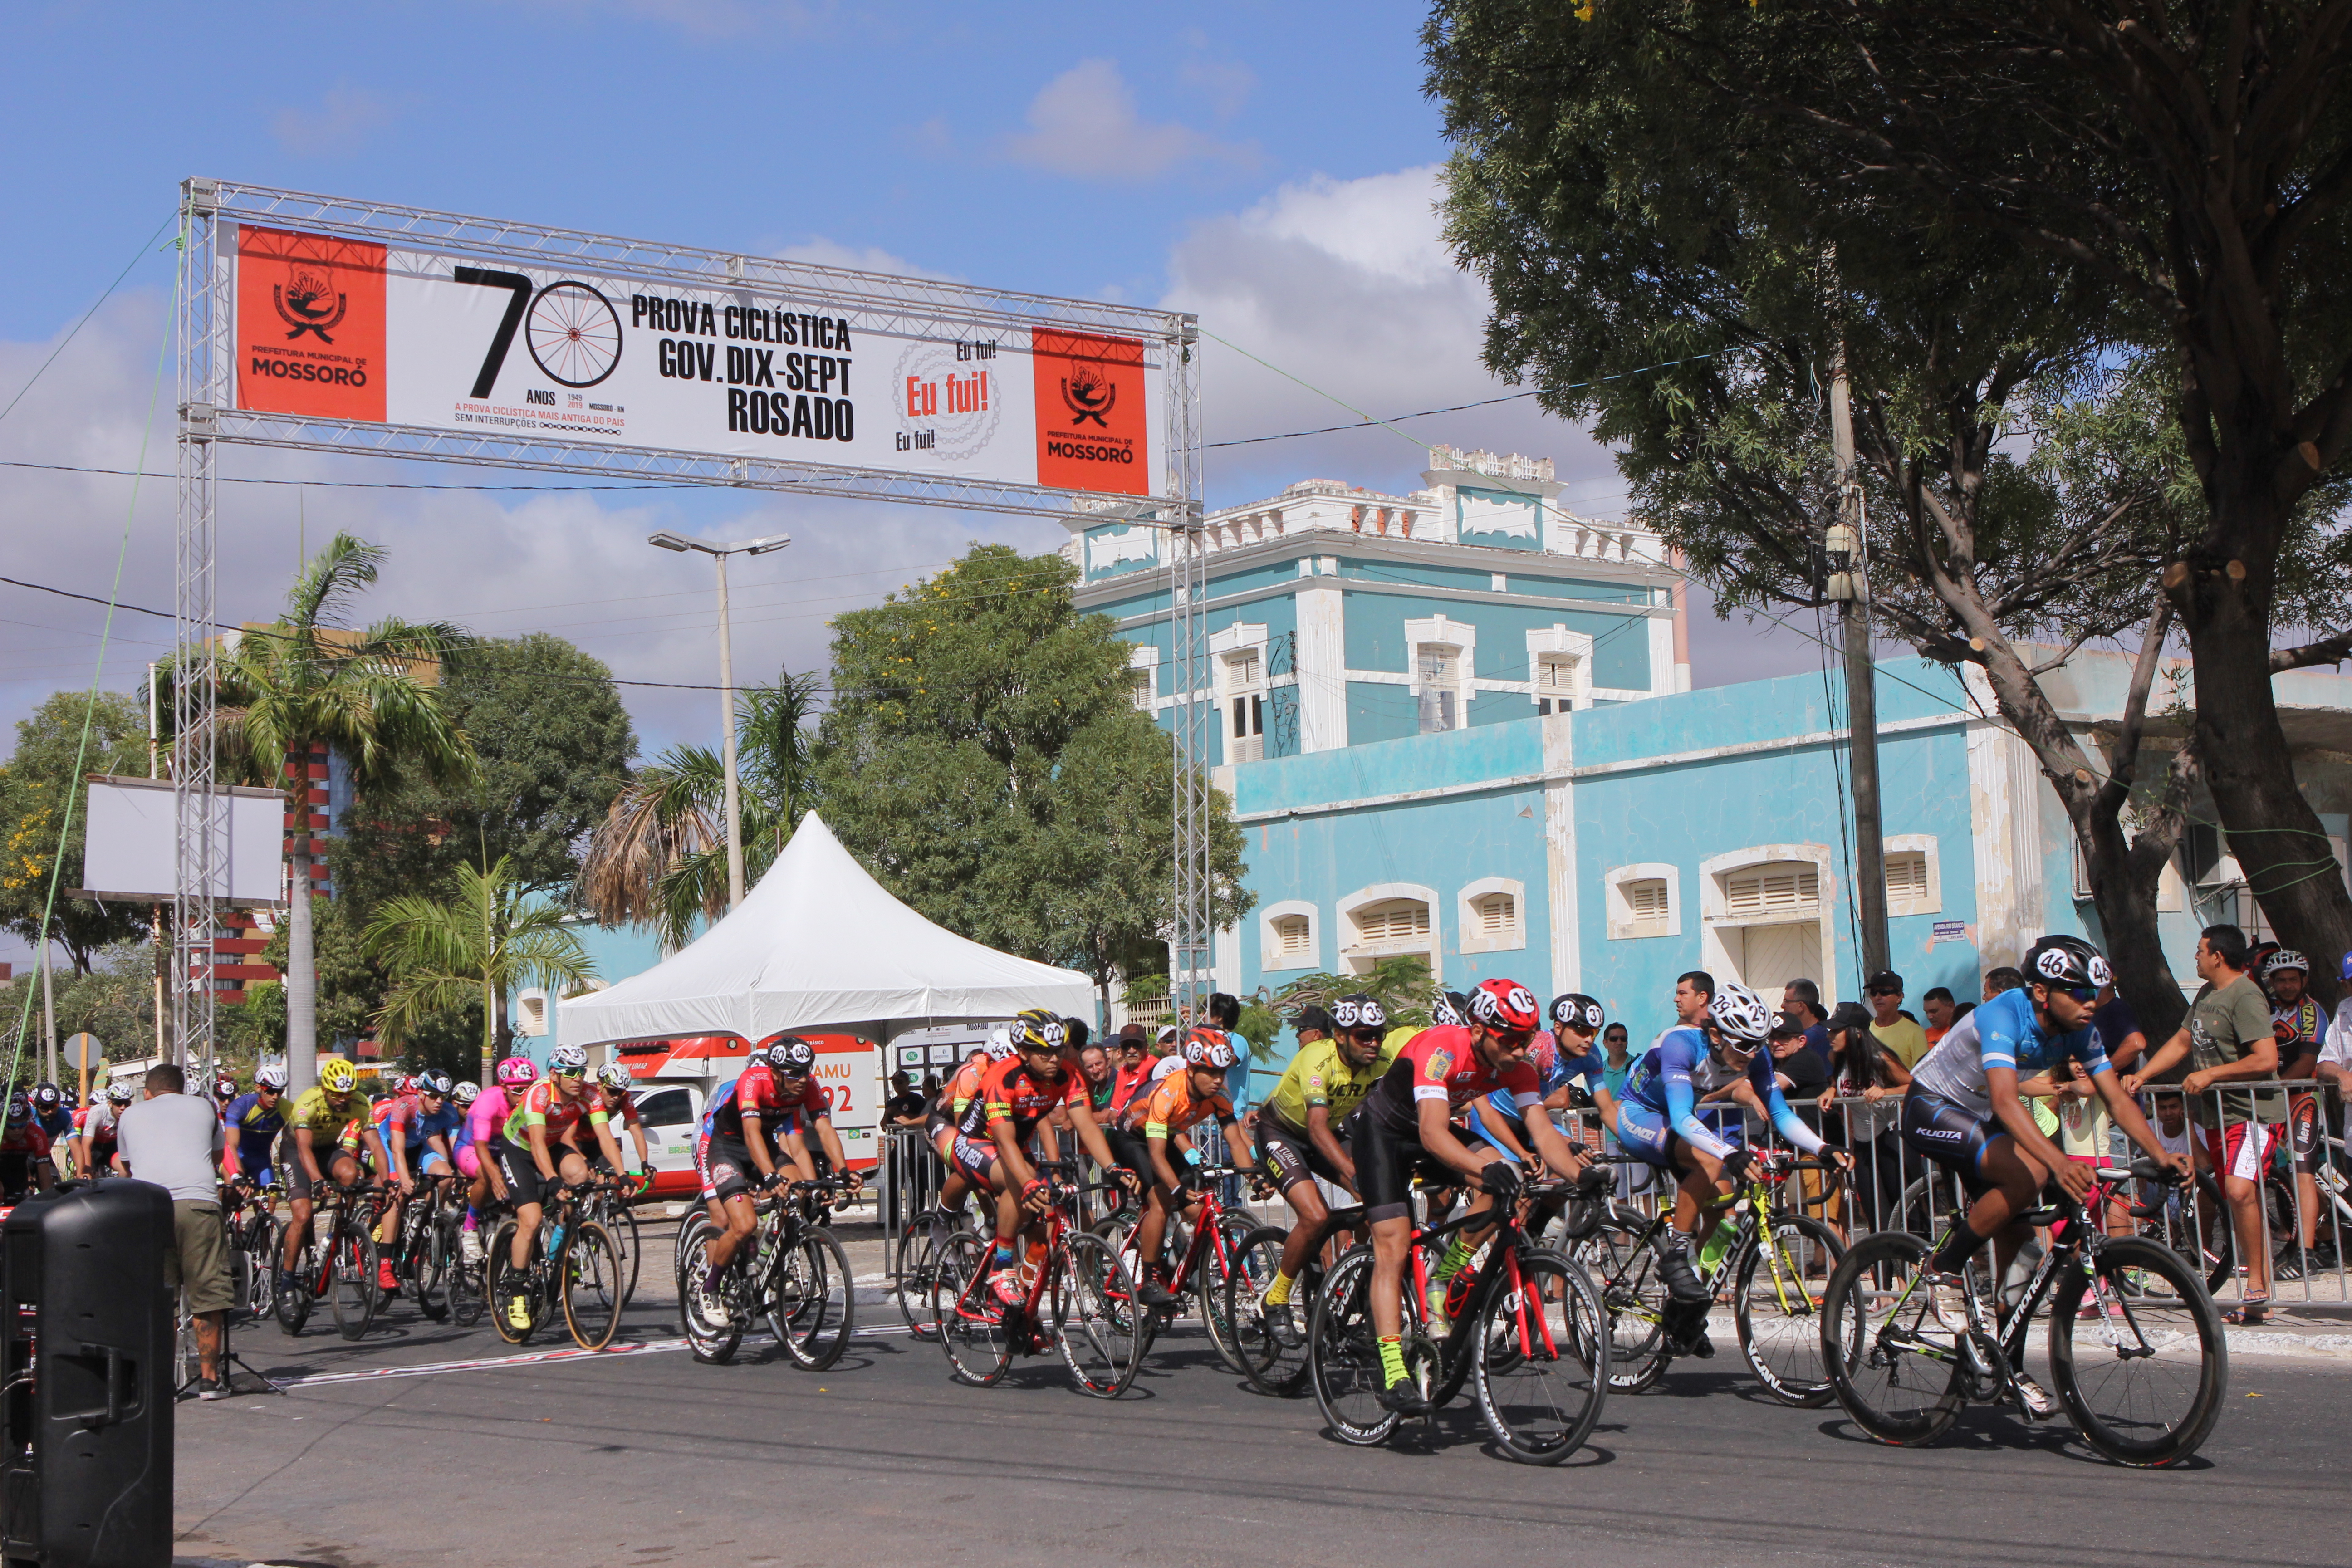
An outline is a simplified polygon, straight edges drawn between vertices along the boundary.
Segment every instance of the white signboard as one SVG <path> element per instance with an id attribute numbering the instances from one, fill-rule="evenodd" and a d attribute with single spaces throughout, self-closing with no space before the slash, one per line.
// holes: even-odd
<path id="1" fill-rule="evenodd" d="M 102 900 L 167 901 L 173 897 L 176 836 L 173 787 L 171 782 L 129 777 L 98 777 L 89 782 L 83 875 L 86 893 Z M 224 787 L 213 799 L 219 823 L 212 897 L 218 903 L 272 906 L 282 901 L 285 800 L 273 790 Z"/>
<path id="2" fill-rule="evenodd" d="M 223 251 L 234 269 L 231 396 L 236 408 L 438 431 L 579 442 L 725 458 L 757 458 L 1134 496 L 1161 494 L 1164 342 L 1042 325 L 978 326 L 899 300 L 789 293 L 771 279 L 727 289 L 648 282 L 590 261 L 508 257 L 494 264 L 437 250 L 245 224 L 223 226 Z"/>

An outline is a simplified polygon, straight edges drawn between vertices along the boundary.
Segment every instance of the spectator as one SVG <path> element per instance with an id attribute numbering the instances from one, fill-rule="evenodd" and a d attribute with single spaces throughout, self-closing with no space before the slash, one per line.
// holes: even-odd
<path id="1" fill-rule="evenodd" d="M 1805 1043 L 1819 1055 L 1826 1068 L 1830 1055 L 1830 1037 L 1826 1026 L 1827 1015 L 1822 1006 L 1818 984 L 1811 979 L 1800 978 L 1787 983 L 1783 991 L 1782 1012 L 1796 1014 L 1804 1026 Z"/>
<path id="2" fill-rule="evenodd" d="M 2269 1298 L 2272 1238 L 2266 1237 L 2260 1187 L 2276 1124 L 2285 1120 L 2284 1095 L 2221 1086 L 2275 1078 L 2279 1056 L 2266 996 L 2243 968 L 2249 959 L 2245 934 L 2234 924 L 2207 926 L 2199 940 L 2195 962 L 2202 984 L 2182 1029 L 2147 1058 L 2142 1072 L 2125 1078 L 2126 1091 L 2134 1092 L 2188 1057 L 2197 1065 L 2180 1082 L 2210 1167 L 2217 1174 L 2233 1217 L 2238 1254 L 2247 1270 L 2239 1306 L 2223 1316 L 2233 1324 L 2252 1325 L 2264 1321 Z"/>
<path id="3" fill-rule="evenodd" d="M 930 1099 L 914 1089 L 910 1073 L 901 1070 L 893 1074 L 889 1081 L 892 1091 L 885 1106 L 885 1124 L 894 1126 L 920 1126 L 926 1121 Z"/>
<path id="4" fill-rule="evenodd" d="M 1903 978 L 1893 971 L 1884 971 L 1871 976 L 1864 990 L 1874 1016 L 1870 1028 L 1882 1047 L 1894 1055 L 1906 1070 L 1914 1069 L 1929 1047 L 1922 1027 L 1901 1010 L 1906 990 Z"/>
<path id="5" fill-rule="evenodd" d="M 1079 1073 L 1087 1086 L 1092 1108 L 1098 1117 L 1108 1111 L 1115 1096 L 1118 1076 L 1107 1050 L 1102 1045 L 1087 1045 L 1079 1052 Z"/>
<path id="6" fill-rule="evenodd" d="M 1901 1155 L 1895 1131 L 1901 1115 L 1901 1092 L 1908 1087 L 1911 1076 L 1904 1064 L 1879 1045 L 1869 1009 L 1851 1002 L 1841 1006 L 1829 1024 L 1833 1077 L 1818 1101 L 1825 1113 L 1834 1100 L 1846 1100 L 1842 1114 L 1831 1118 L 1824 1132 L 1825 1142 L 1846 1148 L 1855 1162 L 1850 1176 L 1853 1195 L 1853 1225 L 1861 1229 L 1888 1228 L 1902 1223 L 1894 1212 L 1904 1187 Z"/>
<path id="7" fill-rule="evenodd" d="M 1937 985 L 1923 994 L 1923 1007 L 1927 1019 L 1925 1037 L 1930 1048 L 1938 1042 L 1957 1020 L 1958 1016 L 1953 995 L 1948 988 Z"/>
<path id="8" fill-rule="evenodd" d="M 1827 1063 L 1809 1047 L 1807 1022 L 1792 1010 L 1780 1013 L 1772 1023 L 1768 1042 L 1774 1062 L 1774 1071 L 1785 1097 L 1792 1106 L 1817 1100 L 1830 1082 Z"/>
<path id="9" fill-rule="evenodd" d="M 1210 1026 L 1229 1032 L 1236 1030 L 1242 1008 L 1239 999 L 1233 994 L 1218 992 L 1212 994 L 1208 999 L 1207 1009 Z"/>
<path id="10" fill-rule="evenodd" d="M 184 1291 L 196 1328 L 200 1366 L 196 1387 L 200 1399 L 217 1399 L 227 1392 L 220 1377 L 220 1344 L 225 1314 L 233 1302 L 226 1239 L 218 1200 L 218 1168 L 225 1146 L 224 1131 L 214 1106 L 187 1095 L 182 1068 L 165 1062 L 148 1070 L 143 1101 L 125 1108 L 118 1121 L 118 1151 L 137 1179 L 166 1188 L 173 1203 L 173 1241 L 164 1258 L 166 1288 Z"/>
<path id="11" fill-rule="evenodd" d="M 1984 978 L 1981 1001 L 1990 1001 L 2007 991 L 2025 989 L 2026 981 L 2021 972 L 2012 967 L 2003 966 L 1989 972 Z"/>
<path id="12" fill-rule="evenodd" d="M 2318 1054 L 2327 1037 L 2328 1017 L 2308 993 L 2308 962 L 2295 950 L 2280 948 L 2265 959 L 2263 978 L 2273 1004 L 2273 1030 L 2282 1064 L 2276 1076 L 2284 1080 L 2305 1081 L 2315 1079 Z M 2298 1251 L 2287 1260 L 2298 1275 L 2313 1263 L 2322 1207 L 2316 1175 L 2325 1147 L 2319 1137 L 2321 1121 L 2318 1092 L 2307 1088 L 2290 1093 L 2288 1124 L 2297 1185 Z"/>
<path id="13" fill-rule="evenodd" d="M 1297 1045 L 1301 1048 L 1333 1036 L 1334 1025 L 1328 1011 L 1321 1006 L 1311 1005 L 1299 1009 L 1292 1020 Z"/>
<path id="14" fill-rule="evenodd" d="M 2147 1052 L 2147 1041 L 2133 1009 L 2119 997 L 2111 983 L 2101 991 L 2101 1002 L 2093 1014 L 2093 1026 L 2112 1065 L 2118 1073 L 2128 1072 Z"/>
<path id="15" fill-rule="evenodd" d="M 1605 1055 L 1603 1083 L 1612 1097 L 1621 1096 L 1623 1084 L 1632 1068 L 1629 1035 L 1625 1024 L 1612 1021 L 1604 1029 L 1602 1037 Z"/>
<path id="16" fill-rule="evenodd" d="M 1087 1022 L 1076 1017 L 1065 1017 L 1063 1021 L 1065 1031 L 1066 1045 L 1072 1050 L 1084 1050 L 1091 1037 L 1091 1027 Z"/>

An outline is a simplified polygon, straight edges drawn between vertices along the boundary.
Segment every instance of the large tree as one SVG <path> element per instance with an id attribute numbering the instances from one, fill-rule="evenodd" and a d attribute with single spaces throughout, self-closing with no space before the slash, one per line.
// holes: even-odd
<path id="1" fill-rule="evenodd" d="M 148 774 L 147 721 L 140 701 L 127 694 L 84 691 L 57 692 L 16 725 L 15 748 L 0 773 L 0 921 L 31 944 L 41 942 L 46 912 L 47 936 L 63 945 L 74 972 L 87 974 L 99 950 L 140 935 L 146 927 L 147 906 L 68 899 L 63 890 L 82 886 L 88 773 Z"/>
<path id="2" fill-rule="evenodd" d="M 2201 501 L 2197 527 L 2161 577 L 2194 658 L 2196 745 L 2208 786 L 2263 912 L 2289 943 L 2320 953 L 2352 948 L 2352 898 L 2330 860 L 2327 836 L 2299 787 L 2271 681 L 2280 670 L 2341 660 L 2352 645 L 2336 595 L 2299 599 L 2285 572 L 2310 496 L 2352 458 L 2352 276 L 2341 264 L 2352 235 L 2352 101 L 2342 89 L 2352 60 L 2352 0 L 1964 0 L 1933 5 L 1806 0 L 1734 7 L 1687 0 L 1610 0 L 1582 8 L 1591 32 L 1677 81 L 1696 123 L 1769 121 L 1765 141 L 1790 178 L 1899 229 L 1956 220 L 2049 260 L 2134 342 L 2166 356 L 2171 408 Z M 1580 26 L 1563 5 L 1541 7 L 1559 28 Z"/>
<path id="3" fill-rule="evenodd" d="M 471 639 L 456 626 L 387 618 L 358 630 L 339 624 L 357 595 L 375 581 L 384 552 L 346 534 L 338 534 L 298 575 L 281 616 L 266 627 L 249 628 L 221 652 L 217 670 L 218 733 L 213 738 L 224 772 L 285 791 L 289 824 L 310 822 L 308 758 L 320 746 L 334 749 L 361 789 L 380 789 L 404 776 L 420 777 L 448 787 L 471 782 L 472 749 L 442 704 L 436 682 L 440 664 Z M 289 834 L 287 858 L 293 897 L 288 910 L 288 958 L 285 970 L 288 1065 L 293 1088 L 306 1088 L 315 1078 L 317 1036 L 315 958 L 310 889 L 314 852 L 309 834 Z"/>
<path id="4" fill-rule="evenodd" d="M 837 616 L 833 648 L 834 703 L 821 725 L 820 794 L 826 819 L 845 844 L 899 897 L 935 921 L 996 948 L 1085 971 L 1106 991 L 1113 972 L 1147 961 L 1172 932 L 1173 742 L 1133 705 L 1127 646 L 1106 616 L 1079 614 L 1072 599 L 1076 570 L 1056 554 L 1028 558 L 1007 547 L 988 544 L 878 606 Z M 1241 837 L 1214 793 L 1211 873 L 1215 923 L 1227 925 L 1245 912 L 1251 898 L 1241 887 Z"/>
<path id="5" fill-rule="evenodd" d="M 473 746 L 478 772 L 473 781 L 446 787 L 415 777 L 362 794 L 336 848 L 335 880 L 338 893 L 371 908 L 402 892 L 445 882 L 461 864 L 483 865 L 506 858 L 518 882 L 536 890 L 571 897 L 586 841 L 626 784 L 637 742 L 606 665 L 561 637 L 534 632 L 516 639 L 485 640 L 453 651 L 442 667 L 440 688 L 443 710 Z"/>

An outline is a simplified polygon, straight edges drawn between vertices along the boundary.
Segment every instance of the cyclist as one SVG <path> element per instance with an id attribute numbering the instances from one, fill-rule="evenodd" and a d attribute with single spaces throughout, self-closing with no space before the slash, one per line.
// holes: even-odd
<path id="1" fill-rule="evenodd" d="M 633 1099 L 634 1076 L 625 1064 L 615 1060 L 599 1068 L 597 1075 L 598 1095 L 606 1111 L 608 1125 L 615 1129 L 614 1136 L 617 1147 L 622 1129 L 627 1131 L 636 1152 L 639 1180 L 636 1190 L 642 1192 L 651 1185 L 652 1174 L 648 1143 L 642 1119 Z M 600 1159 L 591 1159 L 592 1168 L 604 1168 L 607 1173 L 622 1173 L 603 1166 Z"/>
<path id="2" fill-rule="evenodd" d="M 1146 1305 L 1160 1308 L 1175 1305 L 1160 1252 L 1171 1209 L 1181 1205 L 1190 1219 L 1197 1216 L 1189 1191 L 1201 1159 L 1189 1130 L 1213 1116 L 1222 1130 L 1234 1164 L 1246 1170 L 1257 1161 L 1247 1133 L 1241 1128 L 1224 1089 L 1229 1070 L 1239 1058 L 1227 1031 L 1205 1026 L 1190 1030 L 1181 1049 L 1186 1069 L 1165 1079 L 1129 1119 L 1145 1142 L 1150 1183 L 1136 1236 L 1137 1255 L 1144 1274 L 1138 1293 Z M 1181 1156 L 1185 1167 L 1180 1173 L 1171 1155 Z"/>
<path id="3" fill-rule="evenodd" d="M 2329 1016 L 2308 994 L 2308 961 L 2296 950 L 2281 948 L 2265 960 L 2263 978 L 2273 1003 L 2273 1033 L 2278 1043 L 2279 1079 L 2309 1080 L 2315 1078 L 2318 1061 L 2329 1036 Z M 2298 1237 L 2284 1248 L 2278 1266 L 2283 1272 L 2300 1273 L 2306 1265 L 2313 1269 L 2333 1267 L 2333 1258 L 2321 1253 L 2317 1222 L 2323 1209 L 2316 1176 L 2321 1162 L 2321 1107 L 2316 1090 L 2307 1088 L 2290 1093 L 2287 1130 L 2297 1182 Z"/>
<path id="4" fill-rule="evenodd" d="M 1738 1131 L 1708 1125 L 1696 1108 L 1701 1097 L 1750 1099 L 1782 1138 L 1805 1153 L 1821 1154 L 1826 1145 L 1787 1103 L 1766 1046 L 1777 1016 L 1757 993 L 1742 985 L 1685 976 L 1679 986 L 1709 998 L 1700 1017 L 1668 1030 L 1626 1075 L 1622 1100 L 1601 1088 L 1595 1097 L 1623 1150 L 1677 1177 L 1677 1194 L 1659 1269 L 1676 1311 L 1667 1325 L 1679 1351 L 1706 1359 L 1714 1350 L 1706 1331 L 1706 1289 L 1692 1261 L 1691 1248 L 1712 1233 L 1722 1214 L 1712 1206 L 1715 1197 L 1737 1191 L 1755 1156 Z M 1830 1154 L 1843 1167 L 1849 1160 L 1842 1150 Z"/>
<path id="5" fill-rule="evenodd" d="M 529 1268 L 530 1247 L 542 1216 L 544 1200 L 551 1190 L 580 1185 L 589 1179 L 582 1129 L 616 1169 L 619 1162 L 604 1108 L 588 1088 L 586 1050 L 577 1046 L 557 1045 L 548 1054 L 546 1077 L 526 1089 L 489 1147 L 514 1207 L 516 1225 L 509 1261 L 519 1283 Z M 527 1331 L 531 1322 L 527 1291 L 516 1288 L 504 1307 L 509 1327 Z"/>
<path id="6" fill-rule="evenodd" d="M 1493 978 L 1468 995 L 1470 1023 L 1423 1029 L 1403 1046 L 1349 1121 L 1349 1136 L 1374 1250 L 1371 1300 L 1384 1380 L 1378 1398 L 1384 1408 L 1402 1414 L 1423 1414 L 1428 1403 L 1408 1375 L 1402 1347 L 1402 1283 L 1412 1239 L 1411 1182 L 1424 1158 L 1478 1183 L 1498 1201 L 1509 1202 L 1518 1191 L 1518 1172 L 1508 1162 L 1474 1152 L 1457 1136 L 1449 1121 L 1455 1109 L 1503 1088 L 1522 1109 L 1541 1102 L 1540 1084 L 1527 1055 L 1542 1020 L 1538 1001 L 1523 984 Z M 1576 1169 L 1576 1157 L 1548 1118 L 1528 1119 L 1534 1153 L 1553 1170 Z"/>
<path id="7" fill-rule="evenodd" d="M 472 1176 L 467 1214 L 461 1223 L 460 1255 L 467 1263 L 483 1262 L 483 1247 L 479 1234 L 482 1216 L 496 1204 L 507 1204 L 511 1194 L 491 1150 L 515 1104 L 536 1079 L 536 1066 L 527 1058 L 502 1058 L 496 1066 L 493 1087 L 479 1093 L 467 1111 L 459 1166 Z"/>
<path id="8" fill-rule="evenodd" d="M 74 1163 L 78 1174 L 93 1177 L 121 1171 L 117 1149 L 117 1117 L 137 1095 L 133 1081 L 128 1079 L 109 1084 L 102 1094 L 93 1095 L 91 1104 L 77 1116 Z"/>
<path id="9" fill-rule="evenodd" d="M 38 1123 L 28 1096 L 14 1093 L 6 1101 L 5 1131 L 0 1131 L 0 1201 L 15 1204 L 29 1193 L 47 1190 L 53 1172 L 48 1137 Z"/>
<path id="10" fill-rule="evenodd" d="M 222 1165 L 224 1178 L 233 1179 L 242 1175 L 257 1189 L 269 1190 L 277 1185 L 272 1153 L 286 1123 L 283 1092 L 288 1080 L 285 1068 L 273 1064 L 261 1067 L 256 1071 L 254 1090 L 233 1100 L 224 1115 L 227 1140 Z"/>
<path id="11" fill-rule="evenodd" d="M 927 1135 L 946 1170 L 939 1195 L 938 1215 L 950 1226 L 961 1216 L 970 1184 L 954 1160 L 955 1129 L 978 1090 L 988 1068 L 996 1062 L 1012 1059 L 1015 1053 L 1009 1033 L 997 1028 L 984 1047 L 975 1047 L 942 1089 L 926 1121 Z"/>
<path id="12" fill-rule="evenodd" d="M 1330 1216 L 1316 1178 L 1358 1192 L 1358 1171 L 1342 1131 L 1348 1120 L 1394 1059 L 1383 1042 L 1389 1026 L 1383 1005 L 1365 993 L 1340 997 L 1327 1013 L 1334 1034 L 1300 1047 L 1259 1112 L 1255 1127 L 1259 1166 L 1296 1213 L 1276 1276 L 1262 1300 L 1267 1320 L 1279 1332 L 1292 1331 L 1291 1292 L 1297 1277 L 1323 1240 Z"/>
<path id="13" fill-rule="evenodd" d="M 2112 977 L 2105 958 L 2089 943 L 2073 936 L 2043 935 L 2028 950 L 2021 964 L 2028 984 L 1996 995 L 1960 1019 L 1916 1065 L 1904 1107 L 1900 1135 L 1910 1151 L 1957 1174 L 1973 1199 L 1966 1216 L 1927 1263 L 1929 1288 L 1958 1288 L 1962 1272 L 1990 1240 L 1995 1247 L 1995 1278 L 2000 1278 L 2032 1230 L 2014 1217 L 2033 1206 L 2045 1184 L 2053 1178 L 2076 1199 L 2091 1187 L 2093 1166 L 2066 1159 L 2042 1131 L 2017 1092 L 2020 1078 L 2077 1060 L 2086 1069 L 2112 1119 L 2150 1158 L 2187 1173 L 2187 1157 L 2169 1154 L 2108 1061 L 2089 1020 L 2100 989 Z M 2017 1383 L 2030 1414 L 2047 1416 L 2056 1408 L 2046 1392 L 2021 1374 Z"/>
<path id="14" fill-rule="evenodd" d="M 214 1107 L 224 1126 L 226 1127 L 226 1107 L 239 1096 L 240 1090 L 233 1076 L 224 1070 L 217 1076 L 213 1087 Z"/>
<path id="15" fill-rule="evenodd" d="M 792 1119 L 787 1101 L 797 1104 L 806 1083 L 786 1087 L 784 1067 L 799 1059 L 792 1046 L 807 1050 L 806 1041 L 785 1036 L 757 1055 L 715 1099 L 704 1117 L 697 1148 L 697 1163 L 712 1231 L 705 1246 L 705 1268 L 689 1283 L 706 1321 L 719 1321 L 724 1312 L 718 1288 L 719 1277 L 739 1248 L 751 1241 L 757 1228 L 757 1194 L 773 1187 L 782 1175 L 777 1149 Z"/>
<path id="16" fill-rule="evenodd" d="M 448 1101 L 450 1080 L 446 1073 L 429 1068 L 405 1080 L 412 1090 L 375 1105 L 372 1117 L 380 1143 L 391 1161 L 387 1173 L 394 1184 L 377 1237 L 381 1247 L 379 1286 L 388 1293 L 396 1290 L 397 1281 L 393 1264 L 404 1197 L 414 1190 L 418 1179 L 448 1178 L 455 1170 L 449 1142 L 464 1118 Z"/>
<path id="17" fill-rule="evenodd" d="M 798 1037 L 784 1036 L 772 1043 L 767 1058 L 780 1083 L 776 1107 L 791 1119 L 776 1127 L 779 1140 L 800 1181 L 816 1181 L 821 1170 L 845 1175 L 853 1194 L 862 1187 L 862 1176 L 847 1168 L 845 1152 L 830 1118 L 832 1092 L 814 1079 L 815 1053 L 814 1046 Z M 812 1153 L 807 1145 L 813 1132 L 818 1148 Z"/>
<path id="18" fill-rule="evenodd" d="M 36 1087 L 31 1097 L 35 1120 L 51 1142 L 53 1160 L 53 1174 L 62 1177 L 68 1170 L 71 1154 L 70 1145 L 75 1126 L 74 1112 L 64 1092 L 54 1083 L 44 1081 Z"/>
<path id="19" fill-rule="evenodd" d="M 331 1181 L 338 1186 L 352 1186 L 363 1178 L 358 1155 L 342 1147 L 343 1134 L 357 1127 L 360 1140 L 379 1171 L 386 1167 L 384 1152 L 368 1116 L 369 1103 L 357 1090 L 357 1071 L 348 1059 L 331 1057 L 319 1064 L 319 1083 L 297 1097 L 287 1122 L 292 1137 L 289 1166 L 289 1214 L 275 1289 L 285 1290 L 304 1243 L 310 1237 L 315 1189 Z"/>
<path id="20" fill-rule="evenodd" d="M 1022 1300 L 1026 1294 L 1014 1264 L 1016 1241 L 1026 1232 L 1034 1238 L 1034 1223 L 1052 1201 L 1049 1184 L 1036 1173 L 1026 1150 L 1031 1137 L 1057 1106 L 1067 1108 L 1070 1126 L 1081 1147 L 1106 1172 L 1117 1170 L 1120 1183 L 1132 1194 L 1137 1179 L 1131 1172 L 1119 1169 L 1096 1120 L 1059 1018 L 1040 1008 L 1023 1013 L 1013 1024 L 1014 1058 L 992 1066 L 960 1123 L 954 1147 L 955 1163 L 974 1187 L 993 1194 L 996 1213 L 995 1245 L 992 1261 L 995 1294 L 1005 1305 Z"/>

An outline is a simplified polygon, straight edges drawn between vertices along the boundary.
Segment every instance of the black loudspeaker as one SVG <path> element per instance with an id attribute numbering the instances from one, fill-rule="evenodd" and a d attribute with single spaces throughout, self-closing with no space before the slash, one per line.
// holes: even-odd
<path id="1" fill-rule="evenodd" d="M 159 1185 L 127 1180 L 72 1183 L 18 1205 L 0 1226 L 0 1554 L 9 1567 L 168 1568 L 172 1556 L 173 1399 L 171 1362 L 174 1310 L 164 1285 L 163 1260 L 173 1241 L 173 1200 Z"/>

